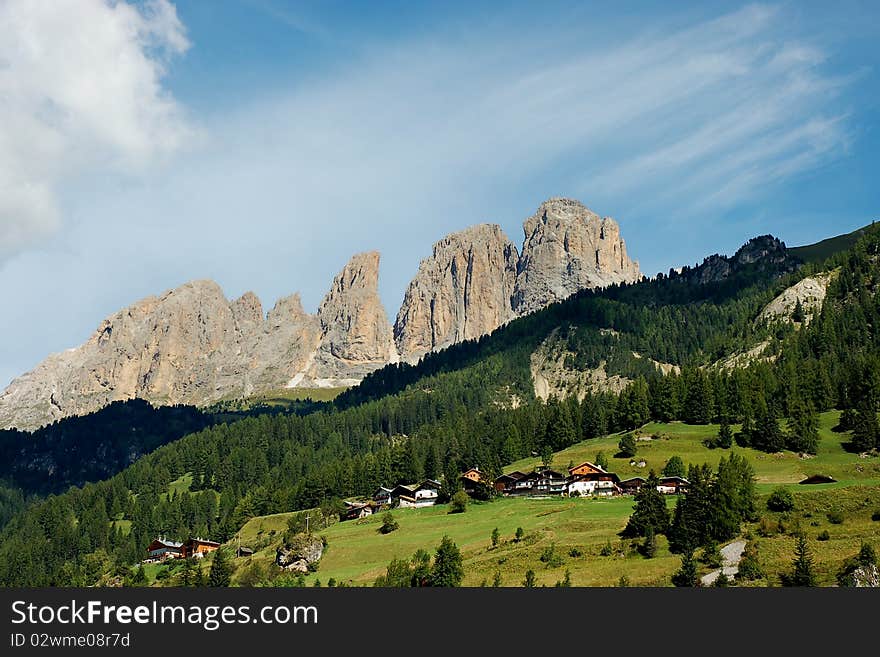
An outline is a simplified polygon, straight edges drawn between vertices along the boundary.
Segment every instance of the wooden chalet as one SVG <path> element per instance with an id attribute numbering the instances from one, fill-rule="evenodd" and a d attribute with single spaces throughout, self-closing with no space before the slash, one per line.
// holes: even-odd
<path id="1" fill-rule="evenodd" d="M 376 492 L 374 493 L 373 500 L 378 506 L 386 505 L 390 506 L 392 503 L 392 493 L 393 489 L 380 486 Z"/>
<path id="2" fill-rule="evenodd" d="M 589 462 L 583 462 L 583 463 L 568 469 L 569 475 L 573 477 L 585 475 L 592 475 L 606 473 L 606 470 L 602 467 Z"/>
<path id="3" fill-rule="evenodd" d="M 499 476 L 494 483 L 494 487 L 496 491 L 502 494 L 512 494 L 516 492 L 516 483 L 528 477 L 526 474 L 519 471 L 516 471 Z"/>
<path id="4" fill-rule="evenodd" d="M 148 560 L 153 561 L 163 561 L 167 559 L 171 559 L 184 558 L 184 543 L 174 541 L 161 537 L 153 540 L 147 548 L 148 556 Z"/>
<path id="5" fill-rule="evenodd" d="M 619 485 L 620 481 L 618 475 L 614 473 L 606 472 L 600 469 L 600 471 L 588 472 L 569 477 L 566 491 L 569 496 L 591 496 L 610 497 L 620 493 Z"/>
<path id="6" fill-rule="evenodd" d="M 657 488 L 658 491 L 664 494 L 678 494 L 686 492 L 687 486 L 689 483 L 687 479 L 679 476 L 665 476 L 660 478 Z"/>
<path id="7" fill-rule="evenodd" d="M 465 492 L 472 493 L 477 490 L 477 486 L 485 481 L 485 477 L 478 467 L 473 467 L 461 474 L 459 479 Z"/>
<path id="8" fill-rule="evenodd" d="M 208 553 L 217 550 L 221 543 L 201 538 L 189 538 L 183 545 L 183 556 L 186 558 L 192 557 L 201 558 Z"/>
<path id="9" fill-rule="evenodd" d="M 346 507 L 342 515 L 342 520 L 354 520 L 367 517 L 373 514 L 373 510 L 369 503 L 350 502 L 346 501 L 344 503 Z"/>
<path id="10" fill-rule="evenodd" d="M 397 505 L 402 508 L 418 508 L 435 505 L 439 496 L 441 486 L 440 482 L 431 479 L 427 479 L 418 484 L 405 486 L 402 485 L 395 488 L 391 495 L 397 500 Z"/>
<path id="11" fill-rule="evenodd" d="M 566 492 L 567 478 L 564 474 L 548 468 L 537 471 L 534 489 L 537 494 L 548 495 L 561 495 Z"/>
<path id="12" fill-rule="evenodd" d="M 628 479 L 621 481 L 617 484 L 622 494 L 636 494 L 647 481 L 642 477 L 633 477 Z"/>

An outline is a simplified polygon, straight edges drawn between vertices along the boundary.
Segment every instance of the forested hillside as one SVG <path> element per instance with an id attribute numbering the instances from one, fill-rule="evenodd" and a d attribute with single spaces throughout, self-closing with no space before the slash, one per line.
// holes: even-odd
<path id="1" fill-rule="evenodd" d="M 853 430 L 854 450 L 876 448 L 878 437 L 876 414 L 880 381 L 877 286 L 879 275 L 880 231 L 872 227 L 854 247 L 823 264 L 794 268 L 786 258 L 732 258 L 719 269 L 718 259 L 651 281 L 583 293 L 501 328 L 491 336 L 428 355 L 419 366 L 390 366 L 373 374 L 329 408 L 307 415 L 265 415 L 207 428 L 158 449 L 109 479 L 47 499 L 14 517 L 0 535 L 0 583 L 35 586 L 93 583 L 110 571 L 124 572 L 157 533 L 181 539 L 192 533 L 226 540 L 252 516 L 311 507 L 350 495 L 371 493 L 376 486 L 414 481 L 424 476 L 445 478 L 449 494 L 460 471 L 475 464 L 491 475 L 515 460 L 656 420 L 681 419 L 691 423 L 743 423 L 737 441 L 757 449 L 815 451 L 816 412 L 833 408 L 846 409 L 841 423 Z M 544 403 L 534 398 L 528 356 L 554 329 L 563 333 L 579 367 L 616 353 L 618 366 L 634 380 L 621 393 L 606 392 Z M 759 310 L 784 288 L 812 271 L 837 269 L 822 311 L 810 322 L 755 324 Z M 766 339 L 771 342 L 765 358 L 733 371 L 705 367 L 724 355 Z M 666 375 L 634 364 L 632 352 L 682 367 L 680 373 Z M 171 485 L 186 475 L 193 477 L 189 491 Z M 602 329 L 617 333 L 613 342 Z"/>

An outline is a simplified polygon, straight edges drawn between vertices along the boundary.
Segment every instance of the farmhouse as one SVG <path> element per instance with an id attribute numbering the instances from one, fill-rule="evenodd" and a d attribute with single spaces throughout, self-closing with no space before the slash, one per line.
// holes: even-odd
<path id="1" fill-rule="evenodd" d="M 183 556 L 186 558 L 192 557 L 201 558 L 208 553 L 214 551 L 220 547 L 221 543 L 201 538 L 189 538 L 183 545 Z"/>
<path id="2" fill-rule="evenodd" d="M 618 486 L 623 494 L 636 494 L 646 482 L 645 478 L 639 477 L 634 477 L 619 482 Z"/>
<path id="3" fill-rule="evenodd" d="M 461 474 L 459 478 L 464 491 L 470 494 L 476 491 L 479 484 L 484 483 L 485 477 L 478 467 L 473 467 Z"/>
<path id="4" fill-rule="evenodd" d="M 603 473 L 607 472 L 602 467 L 589 462 L 585 462 L 568 469 L 569 475 L 573 477 L 583 475 L 590 475 Z"/>
<path id="5" fill-rule="evenodd" d="M 665 476 L 660 478 L 657 488 L 658 491 L 664 494 L 677 494 L 685 492 L 688 484 L 689 484 L 688 480 L 679 476 Z"/>
<path id="6" fill-rule="evenodd" d="M 345 520 L 353 520 L 367 517 L 373 514 L 373 508 L 367 503 L 359 503 L 346 501 L 344 503 L 346 507 L 341 519 Z"/>
<path id="7" fill-rule="evenodd" d="M 184 558 L 184 543 L 173 541 L 160 537 L 152 541 L 147 549 L 149 560 L 160 560 Z"/>
<path id="8" fill-rule="evenodd" d="M 494 482 L 494 486 L 497 492 L 504 494 L 514 494 L 517 489 L 517 483 L 525 479 L 529 476 L 519 471 L 515 471 L 510 473 L 499 476 Z"/>
<path id="9" fill-rule="evenodd" d="M 373 500 L 378 506 L 386 505 L 390 506 L 392 503 L 392 489 L 380 486 L 376 492 L 374 493 Z"/>
<path id="10" fill-rule="evenodd" d="M 547 468 L 537 472 L 537 476 L 534 488 L 538 494 L 562 494 L 566 492 L 567 478 L 563 473 Z"/>
<path id="11" fill-rule="evenodd" d="M 614 473 L 599 471 L 569 477 L 566 491 L 569 496 L 579 496 L 594 495 L 604 497 L 609 497 L 619 493 L 619 477 Z"/>
<path id="12" fill-rule="evenodd" d="M 431 479 L 427 479 L 419 484 L 410 486 L 399 486 L 394 489 L 391 496 L 396 496 L 398 502 L 398 506 L 402 508 L 418 508 L 435 505 L 437 502 L 441 486 L 440 482 Z"/>

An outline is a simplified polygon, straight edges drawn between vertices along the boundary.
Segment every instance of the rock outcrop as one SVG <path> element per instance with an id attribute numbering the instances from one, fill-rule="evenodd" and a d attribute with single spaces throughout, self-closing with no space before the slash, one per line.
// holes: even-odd
<path id="1" fill-rule="evenodd" d="M 763 309 L 756 319 L 756 323 L 764 323 L 778 321 L 802 323 L 807 324 L 816 313 L 820 312 L 826 296 L 828 285 L 833 277 L 833 273 L 827 272 L 805 278 L 785 290 L 780 294 Z M 795 318 L 796 310 L 799 303 L 802 311 L 802 317 Z"/>
<path id="2" fill-rule="evenodd" d="M 629 259 L 616 222 L 600 218 L 577 201 L 551 198 L 524 225 L 526 240 L 521 254 L 496 224 L 483 224 L 455 233 L 436 243 L 407 290 L 393 330 L 378 295 L 379 253 L 356 254 L 336 278 L 315 315 L 306 312 L 297 294 L 279 300 L 264 318 L 262 303 L 251 291 L 230 302 L 213 281 L 193 281 L 155 297 L 147 298 L 107 318 L 84 345 L 48 357 L 33 370 L 14 380 L 0 396 L 0 428 L 33 429 L 64 417 L 94 412 L 113 401 L 140 398 L 156 404 L 208 404 L 227 398 L 245 397 L 286 387 L 331 387 L 357 384 L 367 373 L 403 358 L 413 363 L 427 352 L 487 334 L 512 319 L 562 299 L 581 289 L 640 279 L 638 264 Z"/>
<path id="3" fill-rule="evenodd" d="M 569 296 L 582 289 L 603 287 L 615 283 L 634 282 L 641 278 L 638 263 L 629 259 L 618 225 L 613 219 L 600 217 L 575 200 L 556 198 L 544 202 L 535 214 L 524 222 L 525 240 L 518 266 L 518 271 L 513 298 L 513 310 L 518 315 L 528 314 Z"/>
<path id="4" fill-rule="evenodd" d="M 355 255 L 333 281 L 331 288 L 319 306 L 317 317 L 320 324 L 321 336 L 316 352 L 302 372 L 303 376 L 295 381 L 294 386 L 329 387 L 354 385 L 370 372 L 399 359 L 392 335 L 392 329 L 378 293 L 379 252 L 369 252 Z"/>
<path id="5" fill-rule="evenodd" d="M 319 562 L 323 554 L 324 544 L 321 538 L 316 536 L 301 533 L 292 537 L 283 545 L 276 550 L 275 563 L 283 570 L 302 573 L 306 573 Z"/>
<path id="6" fill-rule="evenodd" d="M 427 352 L 440 349 L 461 341 L 479 337 L 492 331 L 513 318 L 511 299 L 515 285 L 518 254 L 514 245 L 496 224 L 481 224 L 450 235 L 434 244 L 432 255 L 421 262 L 418 272 L 407 289 L 393 330 L 398 351 L 411 361 L 415 361 Z"/>

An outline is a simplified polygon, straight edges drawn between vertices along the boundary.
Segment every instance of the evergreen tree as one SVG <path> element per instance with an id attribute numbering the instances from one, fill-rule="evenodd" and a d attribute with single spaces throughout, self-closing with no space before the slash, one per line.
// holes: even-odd
<path id="1" fill-rule="evenodd" d="M 699 581 L 696 562 L 693 551 L 689 550 L 683 554 L 680 569 L 672 577 L 672 582 L 675 587 L 695 587 L 699 586 Z"/>
<path id="2" fill-rule="evenodd" d="M 733 441 L 733 433 L 729 424 L 723 421 L 720 426 L 718 435 L 715 442 L 716 446 L 723 449 L 728 449 L 732 447 Z"/>
<path id="3" fill-rule="evenodd" d="M 500 538 L 500 533 L 497 527 L 492 530 L 491 536 L 491 544 L 493 548 L 497 546 L 499 542 Z"/>
<path id="4" fill-rule="evenodd" d="M 751 446 L 756 449 L 763 451 L 772 453 L 782 451 L 785 447 L 785 437 L 780 428 L 777 417 L 773 411 L 769 408 L 764 410 L 758 415 L 755 428 L 751 436 Z"/>
<path id="5" fill-rule="evenodd" d="M 523 586 L 527 588 L 531 588 L 536 586 L 536 578 L 534 570 L 528 569 L 526 572 L 524 581 L 523 582 Z"/>
<path id="6" fill-rule="evenodd" d="M 208 577 L 208 586 L 213 587 L 229 587 L 233 571 L 233 567 L 228 552 L 227 548 L 220 548 L 214 551 L 214 557 Z"/>
<path id="7" fill-rule="evenodd" d="M 880 437 L 880 426 L 878 426 L 877 415 L 874 407 L 867 398 L 863 398 L 859 403 L 853 416 L 852 423 L 852 441 L 853 447 L 860 452 L 873 450 L 878 444 L 878 437 Z"/>
<path id="8" fill-rule="evenodd" d="M 131 581 L 132 586 L 146 586 L 148 581 L 145 570 L 142 563 L 140 563 L 134 576 Z"/>
<path id="9" fill-rule="evenodd" d="M 669 528 L 669 514 L 664 495 L 657 490 L 660 481 L 653 471 L 649 475 L 646 482 L 635 496 L 635 504 L 633 513 L 621 535 L 625 537 L 644 537 L 649 526 L 655 534 L 665 534 Z"/>
<path id="10" fill-rule="evenodd" d="M 461 554 L 457 546 L 448 536 L 444 536 L 435 554 L 433 567 L 430 582 L 433 587 L 459 587 L 464 575 Z"/>
<path id="11" fill-rule="evenodd" d="M 622 436 L 618 444 L 619 452 L 622 457 L 631 458 L 635 456 L 637 452 L 637 446 L 635 438 L 632 433 L 628 432 Z"/>
<path id="12" fill-rule="evenodd" d="M 656 538 L 654 532 L 653 527 L 649 525 L 645 531 L 645 538 L 642 544 L 639 548 L 640 553 L 646 558 L 652 558 L 655 556 L 657 548 Z"/>
<path id="13" fill-rule="evenodd" d="M 758 548 L 756 541 L 749 541 L 745 547 L 741 557 L 736 576 L 738 580 L 752 581 L 764 578 L 764 573 L 759 561 Z"/>
<path id="14" fill-rule="evenodd" d="M 674 455 L 667 461 L 661 473 L 665 476 L 675 476 L 684 477 L 686 472 L 684 463 L 680 456 Z"/>
<path id="15" fill-rule="evenodd" d="M 493 578 L 492 587 L 497 588 L 501 587 L 503 584 L 503 582 L 500 570 L 496 570 Z"/>
<path id="16" fill-rule="evenodd" d="M 792 451 L 811 454 L 816 454 L 819 442 L 819 419 L 811 402 L 806 402 L 798 398 L 790 403 L 790 418 L 788 424 L 788 430 L 787 447 Z"/>
<path id="17" fill-rule="evenodd" d="M 603 451 L 599 451 L 596 455 L 594 463 L 596 465 L 604 470 L 607 470 L 609 466 L 607 458 Z"/>
<path id="18" fill-rule="evenodd" d="M 800 299 L 798 299 L 794 308 L 792 315 L 792 321 L 799 324 L 805 322 L 806 314 Z"/>
<path id="19" fill-rule="evenodd" d="M 181 576 L 180 585 L 184 587 L 196 586 L 196 576 L 197 578 L 196 569 L 194 563 L 194 559 L 191 557 L 185 559 Z"/>
<path id="20" fill-rule="evenodd" d="M 801 533 L 796 536 L 795 551 L 795 556 L 792 563 L 793 567 L 793 571 L 788 575 L 784 575 L 782 579 L 784 585 L 788 586 L 811 587 L 816 586 L 816 576 L 814 570 L 813 558 L 805 534 Z"/>

